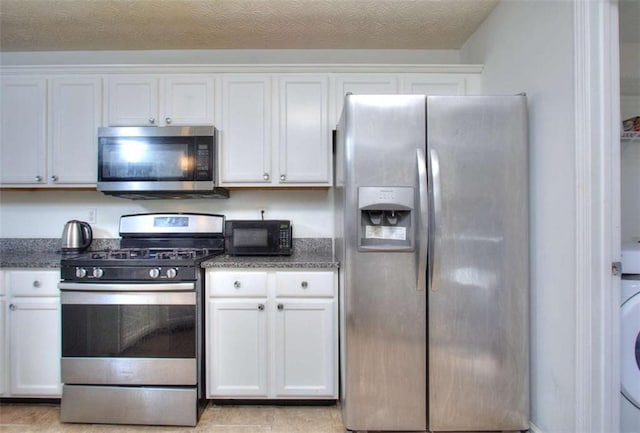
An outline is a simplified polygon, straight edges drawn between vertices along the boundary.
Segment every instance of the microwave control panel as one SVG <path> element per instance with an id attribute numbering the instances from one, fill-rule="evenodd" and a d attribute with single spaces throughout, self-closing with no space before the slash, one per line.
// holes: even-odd
<path id="1" fill-rule="evenodd" d="M 291 249 L 291 232 L 290 225 L 282 225 L 280 229 L 279 242 L 279 246 L 281 250 Z"/>

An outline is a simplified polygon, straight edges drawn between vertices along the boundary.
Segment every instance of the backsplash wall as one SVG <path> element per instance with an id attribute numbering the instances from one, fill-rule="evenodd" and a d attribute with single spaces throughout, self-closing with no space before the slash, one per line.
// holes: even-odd
<path id="1" fill-rule="evenodd" d="M 193 212 L 223 214 L 228 219 L 260 219 L 260 209 L 265 210 L 265 219 L 292 219 L 294 238 L 333 237 L 333 199 L 331 190 L 325 189 L 313 190 L 231 190 L 229 199 L 146 200 L 135 201 L 107 196 L 101 193 L 92 191 L 0 191 L 0 238 L 56 238 L 61 236 L 64 223 L 72 219 L 87 220 L 91 212 L 95 212 L 96 222 L 91 224 L 95 238 L 119 238 L 118 227 L 120 216 L 126 214 L 156 212 Z"/>

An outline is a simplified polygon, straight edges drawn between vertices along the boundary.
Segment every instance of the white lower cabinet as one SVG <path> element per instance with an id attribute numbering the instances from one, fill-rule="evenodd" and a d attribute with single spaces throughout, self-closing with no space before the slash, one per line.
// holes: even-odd
<path id="1" fill-rule="evenodd" d="M 208 301 L 209 316 L 207 327 L 208 335 L 207 344 L 211 349 L 207 358 L 209 382 L 208 387 L 210 396 L 220 396 L 268 397 L 267 382 L 267 365 L 265 361 L 267 356 L 267 315 L 265 309 L 266 299 L 210 299 Z"/>
<path id="2" fill-rule="evenodd" d="M 3 396 L 6 392 L 6 381 L 7 373 L 6 368 L 8 348 L 6 342 L 6 307 L 5 284 L 4 277 L 5 279 L 4 271 L 0 269 L 0 396 Z"/>
<path id="3" fill-rule="evenodd" d="M 248 271 L 208 270 L 206 279 L 207 293 L 206 344 L 207 368 L 207 394 L 208 398 L 292 399 L 335 399 L 338 395 L 337 274 L 333 271 Z"/>
<path id="4" fill-rule="evenodd" d="M 274 340 L 275 371 L 273 393 L 278 397 L 290 397 L 315 396 L 326 397 L 335 395 L 334 375 L 337 374 L 334 362 L 334 326 L 334 311 L 335 299 L 278 299 L 274 318 Z"/>
<path id="5" fill-rule="evenodd" d="M 8 341 L 6 345 L 8 357 L 7 371 L 9 379 L 4 395 L 11 397 L 39 397 L 56 398 L 61 396 L 60 356 L 61 350 L 60 301 L 57 285 L 60 279 L 58 270 L 18 270 L 6 272 L 7 291 L 8 299 L 5 306 Z"/>

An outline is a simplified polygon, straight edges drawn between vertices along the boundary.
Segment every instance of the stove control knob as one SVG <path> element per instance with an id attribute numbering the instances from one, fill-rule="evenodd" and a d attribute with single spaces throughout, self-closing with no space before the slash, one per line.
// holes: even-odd
<path id="1" fill-rule="evenodd" d="M 176 277 L 177 273 L 177 269 L 175 268 L 168 268 L 166 272 L 166 277 L 170 279 L 172 279 Z"/>
<path id="2" fill-rule="evenodd" d="M 99 268 L 94 268 L 92 274 L 94 278 L 103 278 L 101 277 L 105 274 L 104 273 L 103 269 Z"/>
<path id="3" fill-rule="evenodd" d="M 87 276 L 87 270 L 84 268 L 78 268 L 80 267 L 76 268 L 75 275 L 78 278 L 83 278 Z"/>
<path id="4" fill-rule="evenodd" d="M 158 268 L 153 268 L 149 270 L 149 277 L 153 279 L 158 278 L 160 274 L 160 269 Z"/>

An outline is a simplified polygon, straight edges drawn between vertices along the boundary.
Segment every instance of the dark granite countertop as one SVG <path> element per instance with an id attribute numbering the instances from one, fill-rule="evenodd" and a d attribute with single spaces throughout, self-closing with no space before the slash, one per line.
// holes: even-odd
<path id="1" fill-rule="evenodd" d="M 337 269 L 339 265 L 332 253 L 331 238 L 319 238 L 305 239 L 294 239 L 294 253 L 290 256 L 248 256 L 244 257 L 224 255 L 217 256 L 202 263 L 202 267 L 207 268 L 304 268 Z M 62 255 L 60 251 L 59 239 L 33 239 L 2 239 L 0 245 L 0 268 L 59 268 Z M 94 240 L 90 250 L 117 248 L 113 240 Z"/>
<path id="2" fill-rule="evenodd" d="M 329 269 L 336 269 L 340 266 L 331 253 L 322 254 L 306 252 L 304 253 L 295 253 L 290 256 L 236 256 L 222 255 L 206 261 L 202 263 L 202 267 L 207 268 L 306 268 Z"/>
<path id="3" fill-rule="evenodd" d="M 59 268 L 62 255 L 61 253 L 49 251 L 27 251 L 5 250 L 0 250 L 0 268 Z"/>

